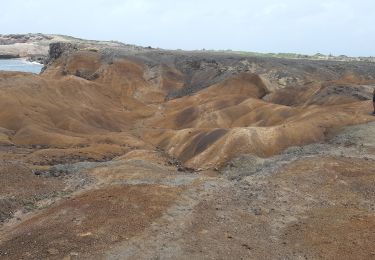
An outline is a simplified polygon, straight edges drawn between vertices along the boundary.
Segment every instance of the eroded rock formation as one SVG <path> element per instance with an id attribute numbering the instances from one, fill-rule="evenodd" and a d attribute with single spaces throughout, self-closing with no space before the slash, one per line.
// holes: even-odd
<path id="1" fill-rule="evenodd" d="M 375 167 L 374 138 L 370 99 L 375 83 L 375 63 L 273 59 L 221 53 L 177 52 L 130 46 L 63 42 L 51 44 L 45 68 L 40 75 L 14 72 L 0 72 L 0 220 L 4 222 L 0 229 L 0 255 L 13 259 L 27 258 L 31 259 L 75 257 L 83 258 L 146 259 L 154 257 L 167 258 L 287 258 L 312 257 L 341 258 L 359 256 L 364 259 L 370 257 L 375 236 L 370 231 L 374 225 L 373 208 L 375 180 L 371 170 Z M 354 249 L 351 239 L 363 247 Z M 342 128 L 359 124 L 343 132 Z M 350 250 L 336 250 L 350 246 Z"/>

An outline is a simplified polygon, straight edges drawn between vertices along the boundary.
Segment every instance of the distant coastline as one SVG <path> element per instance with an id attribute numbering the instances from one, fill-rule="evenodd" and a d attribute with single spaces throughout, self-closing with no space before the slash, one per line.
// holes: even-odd
<path id="1" fill-rule="evenodd" d="M 209 53 L 235 55 L 241 55 L 247 57 L 277 58 L 295 60 L 308 60 L 329 61 L 352 62 L 375 62 L 375 57 L 352 57 L 344 55 L 337 56 L 318 53 L 311 55 L 292 53 L 263 53 L 246 51 L 230 50 L 207 50 L 207 49 L 187 51 L 179 49 L 175 50 L 165 50 L 157 48 L 136 46 L 114 41 L 98 41 L 81 39 L 63 35 L 45 34 L 38 33 L 36 34 L 30 33 L 28 34 L 18 34 L 0 35 L 0 59 L 21 58 L 26 58 L 30 61 L 37 62 L 41 64 L 45 64 L 48 58 L 50 44 L 59 43 L 67 43 L 84 45 L 88 48 L 94 46 L 100 48 L 112 47 L 113 48 L 122 48 L 126 47 L 129 51 L 150 51 L 154 50 L 187 53 Z"/>

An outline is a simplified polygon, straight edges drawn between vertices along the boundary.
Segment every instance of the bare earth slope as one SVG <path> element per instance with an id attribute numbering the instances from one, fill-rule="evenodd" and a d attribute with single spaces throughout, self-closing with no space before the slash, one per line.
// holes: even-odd
<path id="1" fill-rule="evenodd" d="M 82 41 L 73 43 L 67 41 L 50 45 L 46 68 L 40 75 L 0 71 L 0 257 L 12 259 L 256 259 L 369 259 L 374 258 L 375 198 L 375 181 L 373 171 L 375 165 L 374 118 L 371 114 L 371 94 L 375 85 L 375 63 L 272 59 L 229 54 L 195 52 L 177 52 Z"/>

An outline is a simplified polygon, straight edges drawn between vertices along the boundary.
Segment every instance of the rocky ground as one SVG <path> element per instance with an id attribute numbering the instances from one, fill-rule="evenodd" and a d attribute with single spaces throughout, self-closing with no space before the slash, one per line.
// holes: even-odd
<path id="1" fill-rule="evenodd" d="M 375 259 L 375 174 L 375 119 L 371 114 L 371 94 L 375 85 L 375 63 L 272 59 L 220 53 L 177 52 L 86 43 L 75 44 L 63 42 L 51 45 L 45 68 L 41 75 L 13 72 L 0 72 L 0 257 L 7 259 Z"/>
<path id="2" fill-rule="evenodd" d="M 86 258 L 93 259 L 189 259 L 193 258 L 210 259 L 372 259 L 375 254 L 373 246 L 375 222 L 375 178 L 372 170 L 375 165 L 375 124 L 371 123 L 344 129 L 337 133 L 326 143 L 291 148 L 280 155 L 265 159 L 250 155 L 243 155 L 231 161 L 219 171 L 179 172 L 173 167 L 138 159 L 112 161 L 75 171 L 73 175 L 61 176 L 33 175 L 29 169 L 2 169 L 2 190 L 8 197 L 13 192 L 5 187 L 17 187 L 16 197 L 25 196 L 29 201 L 21 200 L 27 206 L 15 213 L 17 217 L 5 223 L 1 229 L 1 256 L 12 259 L 62 259 Z M 35 191 L 21 187 L 20 178 L 26 187 L 35 187 Z M 23 171 L 25 176 L 15 176 Z M 49 189 L 53 189 L 55 194 L 51 195 Z M 9 171 L 9 176 L 3 175 Z"/>

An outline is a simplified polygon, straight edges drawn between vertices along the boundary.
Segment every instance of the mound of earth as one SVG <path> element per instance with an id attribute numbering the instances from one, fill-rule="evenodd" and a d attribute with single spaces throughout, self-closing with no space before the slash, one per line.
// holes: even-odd
<path id="1" fill-rule="evenodd" d="M 371 114 L 371 94 L 375 85 L 375 63 L 275 59 L 223 53 L 171 51 L 79 40 L 50 43 L 45 69 L 40 75 L 17 72 L 0 72 L 0 232 L 0 256 L 9 259 L 104 259 L 196 259 L 275 259 L 323 258 L 330 259 L 369 259 L 375 255 L 372 249 L 375 239 L 370 231 L 374 226 L 374 176 L 371 169 L 375 167 L 374 118 Z M 7 45 L 27 44 L 34 39 L 31 35 L 18 38 L 3 38 L 0 42 Z M 38 40 L 52 41 L 52 37 Z"/>

